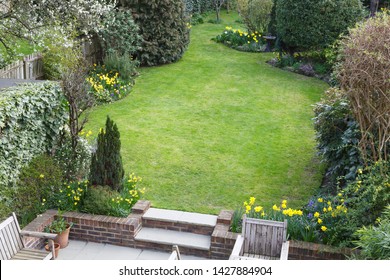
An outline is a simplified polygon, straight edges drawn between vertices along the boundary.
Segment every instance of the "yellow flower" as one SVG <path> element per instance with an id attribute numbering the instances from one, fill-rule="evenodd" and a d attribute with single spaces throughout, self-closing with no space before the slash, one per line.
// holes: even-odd
<path id="1" fill-rule="evenodd" d="M 363 173 L 362 169 L 358 169 L 358 173 L 361 174 Z"/>
<path id="2" fill-rule="evenodd" d="M 287 205 L 283 203 L 281 206 L 281 208 L 286 209 L 287 207 Z"/>
<path id="3" fill-rule="evenodd" d="M 77 205 L 77 202 L 74 202 L 74 205 Z"/>
<path id="4" fill-rule="evenodd" d="M 322 226 L 321 229 L 324 233 L 327 229 L 327 227 L 326 226 Z"/>
<path id="5" fill-rule="evenodd" d="M 326 209 L 330 212 L 333 210 L 331 206 L 330 206 Z"/>
<path id="6" fill-rule="evenodd" d="M 314 215 L 314 217 L 318 218 L 320 216 L 319 212 L 315 212 Z"/>
<path id="7" fill-rule="evenodd" d="M 258 206 L 254 208 L 255 212 L 257 212 L 258 214 L 258 212 L 262 211 L 263 207 L 259 206 Z"/>
<path id="8" fill-rule="evenodd" d="M 39 177 L 41 179 L 43 179 L 45 177 L 44 174 L 40 174 Z"/>
<path id="9" fill-rule="evenodd" d="M 330 206 L 331 205 L 331 201 L 329 201 L 326 203 Z"/>
<path id="10" fill-rule="evenodd" d="M 323 201 L 323 199 L 322 198 L 318 198 L 318 202 L 322 203 Z"/>
<path id="11" fill-rule="evenodd" d="M 317 221 L 319 225 L 320 224 L 323 222 L 322 219 L 319 218 Z"/>
<path id="12" fill-rule="evenodd" d="M 338 193 L 338 196 L 341 197 L 342 195 L 342 193 Z"/>
<path id="13" fill-rule="evenodd" d="M 44 198 L 41 200 L 44 202 L 47 200 Z"/>
<path id="14" fill-rule="evenodd" d="M 249 206 L 248 204 L 246 207 L 246 214 L 248 214 L 250 212 L 251 208 L 250 204 Z"/>
<path id="15" fill-rule="evenodd" d="M 324 207 L 323 210 L 323 212 L 327 212 L 327 208 Z"/>
<path id="16" fill-rule="evenodd" d="M 249 201 L 249 205 L 253 205 L 255 202 L 256 198 L 254 197 L 250 197 Z"/>
<path id="17" fill-rule="evenodd" d="M 282 203 L 283 204 L 287 204 L 287 200 L 283 200 Z"/>
<path id="18" fill-rule="evenodd" d="M 274 204 L 272 208 L 272 209 L 276 211 L 280 211 L 280 208 L 275 205 L 277 204 Z"/>
<path id="19" fill-rule="evenodd" d="M 265 212 L 263 211 L 261 214 L 262 218 L 263 217 L 265 216 Z"/>

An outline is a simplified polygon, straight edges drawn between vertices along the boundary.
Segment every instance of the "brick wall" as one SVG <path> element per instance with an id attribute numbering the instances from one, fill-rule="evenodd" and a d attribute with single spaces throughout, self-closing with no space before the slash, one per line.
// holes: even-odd
<path id="1" fill-rule="evenodd" d="M 230 226 L 233 215 L 233 211 L 222 210 L 219 215 L 217 220 L 217 224 L 211 236 L 211 242 L 210 257 L 213 259 L 225 259 L 225 260 L 229 259 L 231 253 L 233 249 L 236 239 L 238 235 L 237 233 L 233 233 L 229 231 Z"/>
<path id="2" fill-rule="evenodd" d="M 354 253 L 358 253 L 358 250 L 351 249 L 347 248 L 338 248 L 321 244 L 312 243 L 300 241 L 291 240 L 289 247 L 289 254 L 288 259 L 291 260 L 344 260 L 348 257 L 345 256 L 350 256 Z"/>

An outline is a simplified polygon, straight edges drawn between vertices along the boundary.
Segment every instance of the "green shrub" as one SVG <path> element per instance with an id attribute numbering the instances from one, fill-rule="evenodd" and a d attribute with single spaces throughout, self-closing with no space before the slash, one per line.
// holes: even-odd
<path id="1" fill-rule="evenodd" d="M 64 174 L 65 178 L 71 178 L 71 180 L 80 180 L 88 177 L 90 165 L 92 149 L 88 142 L 86 138 L 79 137 L 78 144 L 76 148 L 76 159 L 74 156 L 72 150 L 72 145 L 70 135 L 66 130 L 59 140 L 56 146 L 55 151 L 53 156 L 55 160 L 60 167 Z M 91 131 L 86 133 L 82 131 L 81 135 L 82 134 L 88 138 L 92 133 Z"/>
<path id="2" fill-rule="evenodd" d="M 134 84 L 135 76 L 137 75 L 137 71 L 136 70 L 139 64 L 139 62 L 138 61 L 134 61 L 131 57 L 126 54 L 122 55 L 117 52 L 109 52 L 103 61 L 103 65 L 105 65 L 106 70 L 108 73 L 111 72 L 118 72 L 121 79 L 129 83 L 130 84 Z"/>
<path id="3" fill-rule="evenodd" d="M 271 18 L 270 16 L 273 5 L 273 0 L 237 0 L 238 9 L 241 16 L 244 22 L 247 27 L 249 32 L 253 32 L 257 31 L 261 33 L 267 33 L 268 26 Z"/>
<path id="4" fill-rule="evenodd" d="M 58 191 L 62 183 L 63 175 L 59 167 L 52 158 L 46 155 L 40 155 L 31 160 L 29 164 L 21 170 L 13 198 L 12 207 L 20 219 L 21 224 L 25 225 L 31 221 L 47 209 L 49 200 L 52 195 Z"/>
<path id="5" fill-rule="evenodd" d="M 188 46 L 189 42 L 189 35 L 188 20 L 185 15 L 183 0 L 123 0 L 124 5 L 132 11 L 134 20 L 138 24 L 143 41 L 141 50 L 137 52 L 136 58 L 140 61 L 142 65 L 146 65 L 151 66 L 175 62 L 181 58 Z"/>
<path id="6" fill-rule="evenodd" d="M 360 0 L 277 0 L 276 5 L 276 22 L 277 36 L 282 40 L 284 48 L 291 53 L 299 51 L 324 48 L 331 44 L 343 33 L 347 31 L 348 27 L 352 27 L 355 23 L 363 18 L 363 8 Z"/>
<path id="7" fill-rule="evenodd" d="M 113 190 L 117 191 L 121 190 L 124 173 L 122 159 L 120 153 L 121 142 L 120 141 L 120 134 L 116 125 L 107 115 L 105 130 L 103 129 L 99 132 L 97 140 L 97 147 L 96 151 L 92 156 L 89 180 L 93 185 L 99 185 L 110 186 Z"/>
<path id="8" fill-rule="evenodd" d="M 137 52 L 140 48 L 142 38 L 139 34 L 139 27 L 135 23 L 133 19 L 130 11 L 116 10 L 112 10 L 106 17 L 103 23 L 104 29 L 100 30 L 99 35 L 102 47 L 105 53 L 110 53 L 114 52 L 121 56 L 127 55 L 128 56 Z"/>
<path id="9" fill-rule="evenodd" d="M 357 257 L 361 259 L 372 260 L 390 260 L 390 234 L 390 206 L 388 206 L 380 219 L 378 219 L 378 225 L 374 226 L 363 227 L 357 231 L 355 235 L 358 239 L 353 243 L 358 246 L 361 250 L 360 254 Z"/>
<path id="10" fill-rule="evenodd" d="M 359 126 L 352 116 L 351 108 L 345 95 L 335 88 L 332 88 L 326 92 L 324 99 L 315 105 L 315 110 L 314 127 L 316 131 L 317 146 L 318 152 L 327 166 L 327 172 L 326 176 L 330 186 L 335 186 L 338 177 L 342 176 L 349 180 L 353 180 L 356 175 L 356 170 L 362 165 L 362 161 L 359 150 L 358 145 L 360 138 Z"/>
<path id="11" fill-rule="evenodd" d="M 111 206 L 110 201 L 118 196 L 119 194 L 118 192 L 114 191 L 108 186 L 91 186 L 88 190 L 84 199 L 83 208 L 82 206 L 81 211 L 86 213 L 100 215 L 111 215 L 112 209 L 111 211 Z"/>
<path id="12" fill-rule="evenodd" d="M 53 148 L 67 120 L 67 106 L 58 83 L 48 82 L 41 83 L 27 84 L 2 90 L 0 92 L 0 185 L 5 186 L 13 183 L 17 180 L 20 169 L 24 166 L 34 157 L 45 152 L 50 152 Z"/>

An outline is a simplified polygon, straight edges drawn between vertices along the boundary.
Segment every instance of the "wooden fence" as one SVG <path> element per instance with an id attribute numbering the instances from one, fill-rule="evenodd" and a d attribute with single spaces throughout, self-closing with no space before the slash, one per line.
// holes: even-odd
<path id="1" fill-rule="evenodd" d="M 39 53 L 35 54 L 29 55 L 23 58 L 23 60 L 17 61 L 11 64 L 0 70 L 0 78 L 13 79 L 24 79 L 33 80 L 41 78 L 43 75 L 43 64 L 42 57 Z"/>

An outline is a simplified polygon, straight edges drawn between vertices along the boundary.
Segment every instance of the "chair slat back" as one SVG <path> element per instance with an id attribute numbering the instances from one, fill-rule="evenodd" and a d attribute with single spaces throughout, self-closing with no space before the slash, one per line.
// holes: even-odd
<path id="1" fill-rule="evenodd" d="M 255 256 L 255 255 L 259 255 L 273 257 L 280 257 L 281 250 L 283 242 L 286 241 L 287 235 L 287 221 L 282 222 L 248 218 L 244 215 L 243 224 L 243 235 L 245 239 L 244 244 L 244 253 Z"/>
<path id="2" fill-rule="evenodd" d="M 13 215 L 5 220 L 0 225 L 0 256 L 1 260 L 6 260 L 10 259 L 20 250 L 24 247 L 23 241 L 20 235 L 20 228 L 18 222 L 14 213 Z"/>

